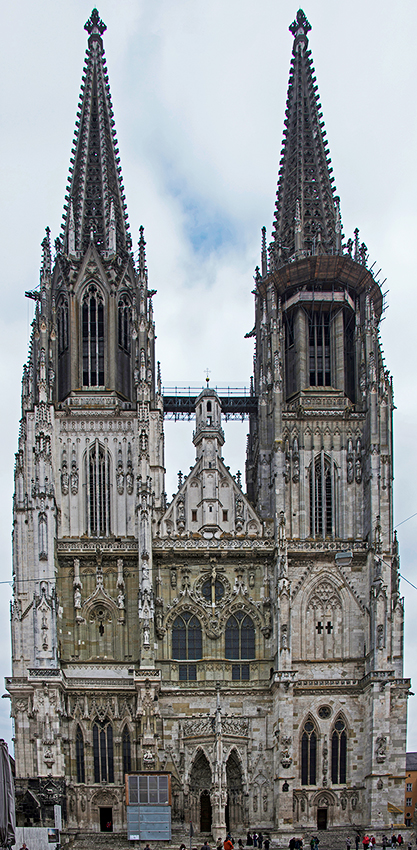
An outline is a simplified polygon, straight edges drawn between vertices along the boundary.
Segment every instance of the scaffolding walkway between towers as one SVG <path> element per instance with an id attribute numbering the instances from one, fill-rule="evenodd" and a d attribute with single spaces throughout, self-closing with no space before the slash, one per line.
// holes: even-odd
<path id="1" fill-rule="evenodd" d="M 226 420 L 240 420 L 249 419 L 250 414 L 257 414 L 258 400 L 256 395 L 246 387 L 233 387 L 221 385 L 209 388 L 214 390 L 218 396 L 221 406 L 222 414 Z M 195 408 L 197 399 L 204 386 L 165 386 L 163 390 L 164 418 L 175 421 L 182 420 L 190 420 L 195 418 Z"/>

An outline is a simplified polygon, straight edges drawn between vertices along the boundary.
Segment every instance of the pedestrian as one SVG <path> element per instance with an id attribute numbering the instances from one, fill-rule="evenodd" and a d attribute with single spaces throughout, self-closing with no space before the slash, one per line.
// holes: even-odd
<path id="1" fill-rule="evenodd" d="M 180 850 L 186 850 L 186 847 L 184 843 L 183 842 L 180 846 Z"/>
<path id="2" fill-rule="evenodd" d="M 239 850 L 243 850 L 243 842 L 240 838 L 238 841 L 238 844 Z"/>
<path id="3" fill-rule="evenodd" d="M 391 841 L 391 846 L 396 847 L 397 841 L 397 836 L 394 834 L 392 834 Z"/>
<path id="4" fill-rule="evenodd" d="M 295 844 L 294 846 L 295 850 L 299 850 L 300 847 L 299 840 L 297 837 L 295 840 Z"/>
<path id="5" fill-rule="evenodd" d="M 223 850 L 223 842 L 221 838 L 218 838 L 217 841 L 216 850 Z"/>
<path id="6" fill-rule="evenodd" d="M 375 836 L 372 835 L 370 841 L 372 848 L 376 847 L 375 846 L 376 841 Z"/>
<path id="7" fill-rule="evenodd" d="M 350 837 L 347 837 L 346 840 L 346 850 L 350 850 L 351 846 L 351 841 Z"/>
<path id="8" fill-rule="evenodd" d="M 312 836 L 310 840 L 310 846 L 311 850 L 315 850 L 315 838 Z"/>
<path id="9" fill-rule="evenodd" d="M 257 832 L 253 832 L 253 846 L 256 847 L 257 847 Z"/>
<path id="10" fill-rule="evenodd" d="M 148 842 L 145 847 L 145 850 L 150 850 L 150 847 Z"/>
<path id="11" fill-rule="evenodd" d="M 263 833 L 260 831 L 258 835 L 258 848 L 262 848 L 263 842 Z"/>
<path id="12" fill-rule="evenodd" d="M 318 850 L 318 847 L 320 842 L 318 837 L 316 835 L 315 838 L 315 850 Z"/>
<path id="13" fill-rule="evenodd" d="M 365 834 L 362 840 L 363 848 L 363 850 L 368 850 L 370 842 L 370 839 L 368 835 L 366 834 Z"/>
<path id="14" fill-rule="evenodd" d="M 398 844 L 400 847 L 403 843 L 403 838 L 401 834 L 398 834 L 397 839 Z"/>
<path id="15" fill-rule="evenodd" d="M 295 839 L 296 838 L 292 837 L 289 842 L 289 850 L 295 850 Z"/>
<path id="16" fill-rule="evenodd" d="M 268 837 L 269 836 L 266 836 L 263 844 L 264 850 L 269 850 L 270 846 L 270 841 Z"/>
<path id="17" fill-rule="evenodd" d="M 408 843 L 407 848 L 408 846 L 408 850 L 412 850 L 412 844 L 411 839 Z"/>
<path id="18" fill-rule="evenodd" d="M 211 850 L 211 849 L 206 839 L 204 843 L 202 846 L 201 850 Z"/>
<path id="19" fill-rule="evenodd" d="M 248 847 L 252 847 L 253 845 L 253 843 L 252 834 L 248 831 L 247 835 L 246 844 Z"/>
<path id="20" fill-rule="evenodd" d="M 359 850 L 360 836 L 359 834 L 356 834 L 355 839 L 355 846 L 356 850 Z"/>
<path id="21" fill-rule="evenodd" d="M 231 839 L 231 837 L 226 837 L 225 841 L 223 842 L 223 846 L 224 850 L 233 850 L 233 843 Z"/>
<path id="22" fill-rule="evenodd" d="M 21 850 L 28 850 L 27 846 L 25 842 L 24 841 L 20 849 Z"/>
<path id="23" fill-rule="evenodd" d="M 386 850 L 387 844 L 387 838 L 385 834 L 383 834 L 382 839 L 382 846 L 383 850 Z"/>

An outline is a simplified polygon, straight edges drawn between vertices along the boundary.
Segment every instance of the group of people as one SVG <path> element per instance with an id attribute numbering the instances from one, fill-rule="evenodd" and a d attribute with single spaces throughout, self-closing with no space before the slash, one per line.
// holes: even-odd
<path id="1" fill-rule="evenodd" d="M 259 833 L 255 832 L 252 833 L 248 831 L 246 841 L 246 846 L 249 847 L 260 848 L 264 848 L 264 850 L 269 850 L 270 845 L 270 841 L 268 836 L 264 836 L 261 830 Z M 238 844 L 243 847 L 243 843 L 239 840 Z"/>

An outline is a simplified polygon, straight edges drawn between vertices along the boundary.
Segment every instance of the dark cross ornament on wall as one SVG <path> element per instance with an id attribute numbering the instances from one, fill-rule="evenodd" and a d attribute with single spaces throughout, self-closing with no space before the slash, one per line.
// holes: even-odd
<path id="1" fill-rule="evenodd" d="M 330 635 L 333 629 L 333 625 L 329 620 L 326 625 L 327 626 L 323 627 L 323 625 L 320 620 L 316 625 L 316 629 L 319 635 L 322 634 L 322 633 L 324 629 L 325 628 L 326 632 Z"/>

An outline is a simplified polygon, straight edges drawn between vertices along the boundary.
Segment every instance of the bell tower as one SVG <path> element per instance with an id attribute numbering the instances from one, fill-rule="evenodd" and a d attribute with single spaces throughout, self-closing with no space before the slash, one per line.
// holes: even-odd
<path id="1" fill-rule="evenodd" d="M 131 748 L 142 740 L 142 696 L 154 707 L 158 684 L 153 655 L 154 602 L 152 568 L 152 523 L 164 510 L 163 411 L 160 375 L 155 366 L 155 329 L 146 262 L 144 232 L 141 226 L 136 259 L 132 249 L 103 41 L 106 27 L 95 8 L 85 26 L 88 38 L 64 208 L 62 230 L 52 258 L 49 229 L 43 241 L 39 291 L 30 294 L 36 302 L 28 362 L 23 372 L 21 425 L 15 471 L 12 633 L 12 677 L 8 680 L 16 738 L 16 788 L 23 812 L 29 793 L 35 823 L 50 826 L 51 801 L 60 804 L 69 825 L 96 816 L 99 806 L 108 806 L 120 824 L 124 816 L 118 794 L 92 794 L 84 784 L 86 775 L 97 784 L 107 782 L 124 787 L 124 774 L 131 763 Z M 146 729 L 154 722 L 154 711 Z"/>
<path id="2" fill-rule="evenodd" d="M 340 675 L 351 681 L 344 694 L 352 729 L 364 722 L 367 734 L 363 755 L 364 819 L 368 823 L 384 825 L 380 795 L 387 782 L 389 795 L 395 791 L 380 743 L 390 741 L 390 771 L 402 773 L 406 738 L 397 741 L 392 724 L 399 722 L 404 730 L 407 687 L 402 668 L 403 601 L 399 597 L 398 547 L 393 530 L 392 380 L 383 363 L 380 331 L 383 297 L 358 230 L 345 242 L 308 36 L 311 27 L 302 9 L 290 27 L 293 44 L 272 237 L 268 249 L 265 227 L 262 234 L 261 267 L 255 274 L 255 329 L 254 387 L 258 402 L 258 412 L 251 417 L 247 457 L 247 490 L 262 519 L 274 518 L 277 547 L 276 652 L 276 679 L 277 751 L 278 790 L 294 791 L 295 821 L 304 822 L 304 807 L 321 804 L 309 785 L 326 787 L 330 784 L 325 740 L 310 775 L 306 765 L 323 730 L 312 703 L 337 689 Z M 301 774 L 290 780 L 283 765 L 300 763 L 296 748 L 291 755 L 287 743 L 293 740 L 294 710 L 300 719 Z M 293 817 L 292 794 L 279 794 L 280 822 Z M 394 722 L 386 703 L 388 690 L 380 693 L 375 681 L 385 681 L 398 717 Z M 331 795 L 323 794 L 323 809 L 333 805 Z M 353 689 L 358 688 L 358 709 L 353 708 Z M 342 781 L 335 769 L 332 782 Z"/>

